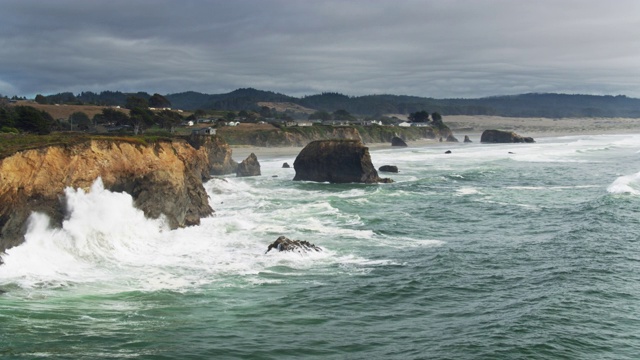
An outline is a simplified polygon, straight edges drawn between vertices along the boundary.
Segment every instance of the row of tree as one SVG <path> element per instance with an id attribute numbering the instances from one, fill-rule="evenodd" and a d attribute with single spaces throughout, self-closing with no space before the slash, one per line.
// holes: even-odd
<path id="1" fill-rule="evenodd" d="M 53 130 L 60 129 L 61 125 L 59 122 L 54 121 L 50 114 L 47 113 L 29 106 L 0 106 L 0 132 L 26 132 L 40 134 L 48 134 Z"/>

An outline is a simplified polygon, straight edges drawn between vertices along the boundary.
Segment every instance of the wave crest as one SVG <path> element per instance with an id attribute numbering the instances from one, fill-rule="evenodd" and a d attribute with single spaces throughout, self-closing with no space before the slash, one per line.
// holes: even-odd
<path id="1" fill-rule="evenodd" d="M 608 186 L 607 191 L 613 194 L 623 194 L 640 195 L 640 172 L 631 175 L 627 175 L 618 177 L 612 184 Z"/>

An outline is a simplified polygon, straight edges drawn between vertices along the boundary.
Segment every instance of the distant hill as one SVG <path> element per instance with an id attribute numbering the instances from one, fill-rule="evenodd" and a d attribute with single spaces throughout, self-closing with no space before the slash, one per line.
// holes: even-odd
<path id="1" fill-rule="evenodd" d="M 250 88 L 244 88 L 223 94 L 205 94 L 192 91 L 165 95 L 174 108 L 189 110 L 258 110 L 262 103 L 290 103 L 309 109 L 332 112 L 341 109 L 359 115 L 406 114 L 418 111 L 438 112 L 443 115 L 487 115 L 517 117 L 543 117 L 552 118 L 575 117 L 621 117 L 640 118 L 640 99 L 630 98 L 622 95 L 612 96 L 577 95 L 545 93 L 535 93 L 505 96 L 499 96 L 471 99 L 440 99 L 399 95 L 382 95 L 348 96 L 340 93 L 330 92 L 298 98 L 278 93 Z M 105 91 L 100 93 L 84 92 L 75 97 L 72 93 L 62 93 L 45 97 L 49 103 L 68 103 L 123 106 L 128 96 L 137 96 L 147 99 L 151 96 L 146 92 L 128 93 Z M 289 106 L 294 112 L 296 106 Z"/>

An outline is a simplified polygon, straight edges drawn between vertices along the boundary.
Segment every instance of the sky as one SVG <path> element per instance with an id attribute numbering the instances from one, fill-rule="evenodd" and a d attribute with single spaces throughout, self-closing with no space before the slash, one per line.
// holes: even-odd
<path id="1" fill-rule="evenodd" d="M 373 94 L 411 95 L 438 98 L 469 98 L 539 92 L 640 97 L 640 0 L 339 0 L 115 0 L 103 1 L 81 0 L 0 0 L 0 95 L 31 97 L 39 93 L 47 95 L 61 92 L 102 91 L 144 92 L 165 94 L 193 91 L 215 94 L 251 87 L 298 97 L 326 92 L 337 92 L 354 96 Z"/>

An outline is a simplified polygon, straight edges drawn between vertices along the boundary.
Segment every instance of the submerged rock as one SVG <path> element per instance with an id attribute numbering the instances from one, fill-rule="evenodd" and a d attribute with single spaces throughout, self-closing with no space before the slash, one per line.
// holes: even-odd
<path id="1" fill-rule="evenodd" d="M 392 182 L 392 180 L 380 178 L 372 163 L 368 149 L 359 140 L 337 140 L 320 140 L 311 142 L 299 153 L 294 162 L 295 176 L 293 181 L 308 181 L 338 183 L 367 183 Z"/>
<path id="2" fill-rule="evenodd" d="M 396 147 L 406 147 L 408 146 L 405 141 L 401 138 L 397 136 L 394 136 L 391 140 L 391 146 Z"/>
<path id="3" fill-rule="evenodd" d="M 238 165 L 236 172 L 237 177 L 257 176 L 261 175 L 260 165 L 255 154 L 251 153 L 248 157 L 239 164 Z"/>
<path id="4" fill-rule="evenodd" d="M 284 236 L 279 236 L 274 242 L 269 245 L 267 251 L 264 253 L 267 254 L 270 250 L 274 249 L 278 251 L 296 251 L 300 253 L 304 252 L 315 251 L 319 252 L 323 250 L 321 248 L 307 241 L 296 240 L 292 240 Z"/>
<path id="5" fill-rule="evenodd" d="M 535 142 L 533 138 L 529 137 L 524 137 L 517 134 L 515 132 L 498 130 L 485 130 L 481 136 L 481 142 L 484 143 L 531 143 Z"/>

